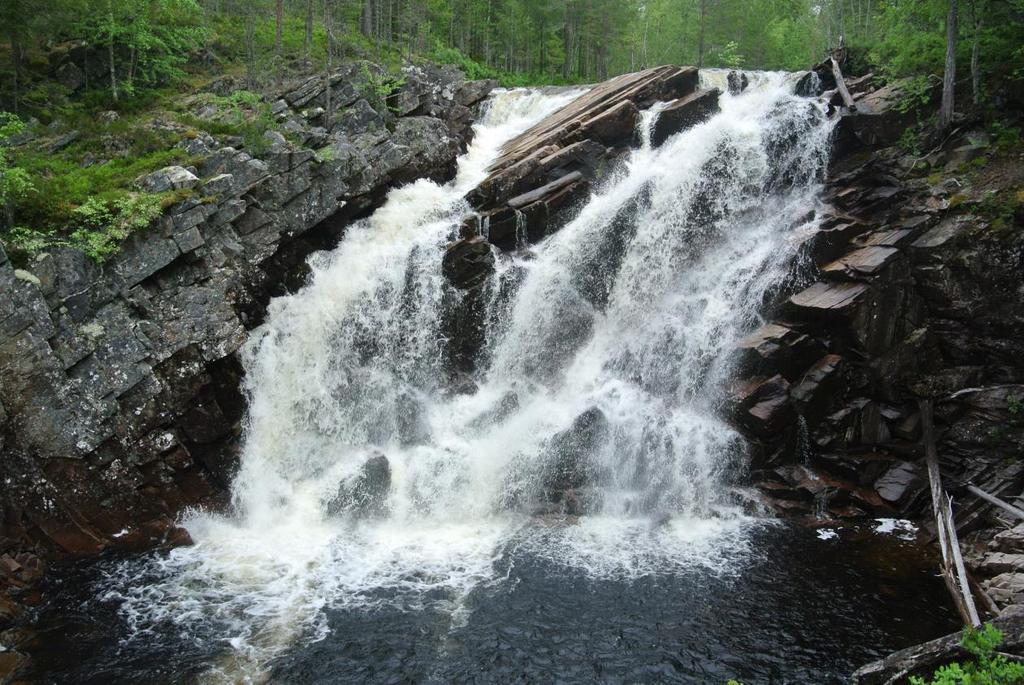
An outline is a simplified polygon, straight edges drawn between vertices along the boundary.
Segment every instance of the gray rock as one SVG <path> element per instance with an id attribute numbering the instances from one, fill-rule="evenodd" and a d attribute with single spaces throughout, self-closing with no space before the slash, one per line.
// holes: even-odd
<path id="1" fill-rule="evenodd" d="M 911 462 L 902 461 L 895 464 L 875 482 L 874 486 L 879 495 L 886 501 L 895 505 L 902 506 L 906 504 L 924 488 L 925 482 L 919 466 Z"/>
<path id="2" fill-rule="evenodd" d="M 197 176 L 181 166 L 169 166 L 144 176 L 137 181 L 138 185 L 145 191 L 153 193 L 160 193 L 175 190 L 192 188 L 199 184 L 199 180 Z"/>
<path id="3" fill-rule="evenodd" d="M 180 250 L 184 254 L 190 252 L 204 245 L 205 241 L 197 228 L 192 227 L 174 235 L 174 240 Z"/>
<path id="4" fill-rule="evenodd" d="M 206 181 L 203 185 L 201 189 L 204 195 L 225 196 L 231 194 L 234 188 L 234 177 L 232 174 L 222 173 L 214 176 Z"/>
<path id="5" fill-rule="evenodd" d="M 55 77 L 59 83 L 72 92 L 76 91 L 86 84 L 86 74 L 73 62 L 66 62 L 56 72 Z"/>

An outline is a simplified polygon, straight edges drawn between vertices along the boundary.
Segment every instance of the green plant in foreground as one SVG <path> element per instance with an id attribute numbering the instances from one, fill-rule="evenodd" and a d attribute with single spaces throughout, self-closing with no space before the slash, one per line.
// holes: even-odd
<path id="1" fill-rule="evenodd" d="M 1005 655 L 997 653 L 996 649 L 1002 642 L 1004 634 L 990 624 L 986 624 L 980 629 L 966 628 L 961 639 L 961 646 L 975 657 L 975 661 L 962 664 L 955 662 L 941 667 L 934 672 L 931 680 L 927 681 L 919 677 L 913 676 L 909 679 L 912 685 L 1012 685 L 1024 683 L 1024 665 L 1009 660 Z"/>
<path id="2" fill-rule="evenodd" d="M 121 242 L 134 232 L 142 230 L 162 213 L 160 197 L 151 195 L 125 195 L 107 203 L 93 197 L 72 212 L 79 227 L 70 234 L 70 244 L 80 249 L 93 260 L 101 263 L 117 252 Z"/>
<path id="3" fill-rule="evenodd" d="M 13 208 L 16 203 L 25 199 L 34 189 L 30 176 L 26 170 L 18 166 L 11 164 L 8 153 L 3 143 L 14 136 L 23 132 L 27 126 L 17 116 L 6 112 L 0 112 L 0 208 L 4 213 L 7 224 L 13 225 Z"/>

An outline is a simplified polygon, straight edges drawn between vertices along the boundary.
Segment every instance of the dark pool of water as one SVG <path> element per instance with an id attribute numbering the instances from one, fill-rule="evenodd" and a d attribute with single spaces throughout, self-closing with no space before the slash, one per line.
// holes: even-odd
<path id="1" fill-rule="evenodd" d="M 724 683 L 732 677 L 745 683 L 842 683 L 859 666 L 890 651 L 951 632 L 958 626 L 933 560 L 924 558 L 913 544 L 891 536 L 861 535 L 844 530 L 838 539 L 820 540 L 813 529 L 775 525 L 754 534 L 752 555 L 737 575 L 723 576 L 697 570 L 647 575 L 630 579 L 599 579 L 521 550 L 498 559 L 501 581 L 474 589 L 457 614 L 438 608 L 327 611 L 331 632 L 324 640 L 295 646 L 274 662 L 270 681 L 286 683 L 511 683 L 515 682 L 616 683 Z M 51 599 L 37 614 L 34 682 L 114 683 L 125 682 L 170 683 L 191 682 L 226 649 L 216 634 L 179 634 L 172 631 L 124 640 L 127 631 L 114 602 L 95 601 L 108 560 L 65 570 L 49 590 Z"/>

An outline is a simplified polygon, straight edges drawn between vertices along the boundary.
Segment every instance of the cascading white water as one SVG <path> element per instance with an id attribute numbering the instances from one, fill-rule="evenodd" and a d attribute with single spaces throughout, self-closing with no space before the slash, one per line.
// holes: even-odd
<path id="1" fill-rule="evenodd" d="M 194 513 L 184 522 L 197 544 L 152 561 L 147 585 L 122 578 L 111 592 L 139 632 L 168 622 L 186 629 L 203 623 L 232 644 L 232 655 L 210 677 L 258 678 L 267 661 L 299 636 L 325 635 L 324 607 L 437 601 L 437 590 L 454 611 L 467 591 L 492 577 L 493 560 L 510 541 L 593 573 L 637 574 L 694 564 L 718 568 L 740 548 L 749 521 L 730 491 L 728 473 L 742 466 L 743 450 L 733 431 L 716 414 L 728 375 L 730 342 L 757 323 L 763 296 L 782 280 L 801 217 L 813 206 L 817 181 L 827 157 L 829 124 L 815 104 L 791 96 L 788 78 L 769 74 L 740 97 L 722 96 L 722 113 L 654 149 L 645 144 L 581 209 L 574 221 L 540 244 L 501 260 L 493 280 L 486 341 L 471 394 L 450 393 L 442 325 L 445 288 L 439 261 L 467 209 L 460 198 L 482 179 L 503 142 L 579 94 L 506 91 L 494 95 L 454 182 L 443 187 L 424 180 L 397 190 L 371 218 L 351 228 L 335 251 L 315 255 L 307 288 L 272 302 L 266 322 L 243 349 L 250 403 L 241 469 L 233 486 L 233 514 Z M 546 502 L 559 439 L 585 414 L 601 429 L 585 457 L 586 483 L 578 488 L 586 516 L 552 528 L 529 516 Z M 391 484 L 376 515 L 364 515 L 336 500 L 380 454 L 387 458 Z"/>

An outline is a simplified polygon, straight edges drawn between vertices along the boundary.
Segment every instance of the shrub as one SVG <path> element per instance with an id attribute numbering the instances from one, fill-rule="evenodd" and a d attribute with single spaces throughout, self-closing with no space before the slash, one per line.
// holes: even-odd
<path id="1" fill-rule="evenodd" d="M 126 194 L 107 203 L 96 198 L 91 198 L 74 210 L 73 217 L 78 228 L 70 234 L 70 244 L 80 249 L 96 262 L 101 263 L 117 252 L 122 241 L 134 232 L 145 229 L 162 213 L 161 198 L 157 195 Z"/>
<path id="2" fill-rule="evenodd" d="M 989 623 L 980 629 L 966 628 L 961 639 L 962 647 L 975 657 L 974 661 L 963 664 L 956 662 L 941 667 L 933 673 L 932 679 L 928 681 L 916 676 L 910 678 L 911 685 L 1014 685 L 1024 682 L 1024 665 L 1010 661 L 1005 655 L 996 652 L 997 647 L 1002 643 L 1003 634 Z"/>

